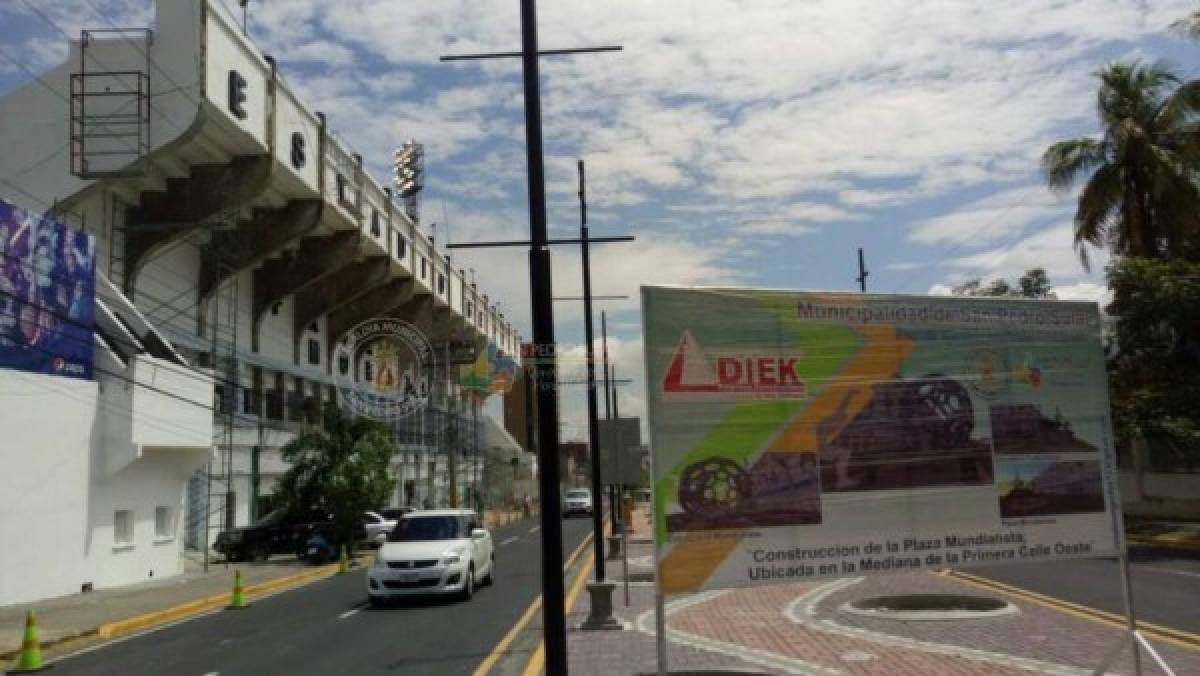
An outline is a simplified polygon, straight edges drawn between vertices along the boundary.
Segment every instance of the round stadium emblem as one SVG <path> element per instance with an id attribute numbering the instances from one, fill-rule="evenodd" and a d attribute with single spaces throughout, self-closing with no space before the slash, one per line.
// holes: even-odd
<path id="1" fill-rule="evenodd" d="M 398 319 L 380 318 L 365 321 L 354 327 L 334 348 L 333 369 L 342 405 L 356 414 L 384 421 L 397 420 L 413 414 L 427 405 L 434 380 L 435 361 L 431 344 L 416 326 Z"/>

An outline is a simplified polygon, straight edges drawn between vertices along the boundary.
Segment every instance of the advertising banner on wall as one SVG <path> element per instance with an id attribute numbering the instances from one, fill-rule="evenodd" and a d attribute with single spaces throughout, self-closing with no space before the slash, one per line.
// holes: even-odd
<path id="1" fill-rule="evenodd" d="M 95 238 L 0 199 L 0 368 L 17 369 L 39 373 L 89 379 L 93 377 L 93 327 L 95 272 Z"/>
<path id="2" fill-rule="evenodd" d="M 510 391 L 518 370 L 517 363 L 512 357 L 507 355 L 493 342 L 489 341 L 485 349 L 481 350 L 469 366 L 460 369 L 459 384 L 476 395 L 479 400 L 483 400 L 492 394 L 504 394 Z"/>
<path id="3" fill-rule="evenodd" d="M 1119 509 L 1099 317 L 1095 304 L 1054 301 L 643 287 L 643 307 L 658 558 L 664 593 L 835 577 L 1117 554 L 1123 544 L 1113 509 Z"/>

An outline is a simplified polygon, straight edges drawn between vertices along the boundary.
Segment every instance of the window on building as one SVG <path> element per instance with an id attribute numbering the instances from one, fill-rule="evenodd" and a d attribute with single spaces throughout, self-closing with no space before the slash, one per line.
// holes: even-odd
<path id="1" fill-rule="evenodd" d="M 242 413 L 249 415 L 258 415 L 261 395 L 258 391 L 252 388 L 242 388 L 242 400 L 243 404 Z"/>
<path id="2" fill-rule="evenodd" d="M 236 397 L 235 388 L 222 384 L 214 386 L 214 408 L 221 414 L 227 414 L 231 411 L 232 399 Z"/>
<path id="3" fill-rule="evenodd" d="M 281 308 L 281 303 L 277 302 L 272 305 L 271 310 L 271 314 L 276 317 L 279 313 Z"/>
<path id="4" fill-rule="evenodd" d="M 399 259 L 405 257 L 407 243 L 404 237 L 398 232 L 396 234 L 396 255 Z"/>
<path id="5" fill-rule="evenodd" d="M 160 539 L 169 538 L 173 537 L 173 526 L 171 518 L 171 508 L 167 506 L 157 506 L 155 510 L 155 538 Z"/>
<path id="6" fill-rule="evenodd" d="M 308 325 L 308 330 L 314 333 L 320 333 L 321 329 L 318 327 L 316 322 L 312 322 L 314 323 Z"/>
<path id="7" fill-rule="evenodd" d="M 320 364 L 320 344 L 318 340 L 314 339 L 310 339 L 307 341 L 308 363 L 315 365 Z"/>
<path id="8" fill-rule="evenodd" d="M 371 235 L 374 237 L 381 237 L 381 226 L 380 215 L 377 210 L 372 209 L 371 226 Z"/>
<path id="9" fill-rule="evenodd" d="M 116 510 L 114 513 L 114 546 L 133 546 L 133 512 L 130 510 Z"/>
<path id="10" fill-rule="evenodd" d="M 426 279 L 428 272 L 428 261 L 423 255 L 421 258 L 421 267 L 420 274 L 422 279 Z"/>
<path id="11" fill-rule="evenodd" d="M 268 419 L 277 421 L 281 421 L 284 416 L 284 405 L 283 398 L 279 390 L 275 389 L 268 389 L 265 393 L 265 412 Z"/>
<path id="12" fill-rule="evenodd" d="M 438 294 L 446 294 L 446 279 L 444 274 L 439 273 L 438 278 Z"/>

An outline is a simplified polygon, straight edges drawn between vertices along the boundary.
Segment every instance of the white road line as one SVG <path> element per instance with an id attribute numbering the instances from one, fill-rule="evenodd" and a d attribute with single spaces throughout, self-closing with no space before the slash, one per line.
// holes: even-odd
<path id="1" fill-rule="evenodd" d="M 1195 572 L 1183 571 L 1168 568 L 1145 566 L 1137 566 L 1132 568 L 1132 570 L 1146 570 L 1154 572 L 1178 575 L 1192 577 L 1200 577 L 1200 573 Z"/>
<path id="2" fill-rule="evenodd" d="M 535 526 L 528 530 L 529 534 L 533 534 L 539 531 L 540 530 L 540 526 Z"/>
<path id="3" fill-rule="evenodd" d="M 343 613 L 338 616 L 338 619 L 345 619 L 351 616 L 360 612 L 365 608 L 367 604 L 365 603 L 361 603 L 350 610 Z"/>
<path id="4" fill-rule="evenodd" d="M 504 546 L 516 541 L 520 539 L 519 536 L 512 536 L 500 542 L 498 546 Z"/>

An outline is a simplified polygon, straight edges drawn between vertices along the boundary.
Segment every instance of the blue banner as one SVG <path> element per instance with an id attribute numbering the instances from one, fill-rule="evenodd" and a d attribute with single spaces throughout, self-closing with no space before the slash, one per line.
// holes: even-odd
<path id="1" fill-rule="evenodd" d="M 96 238 L 0 199 L 0 367 L 90 380 L 93 376 L 93 339 Z"/>

